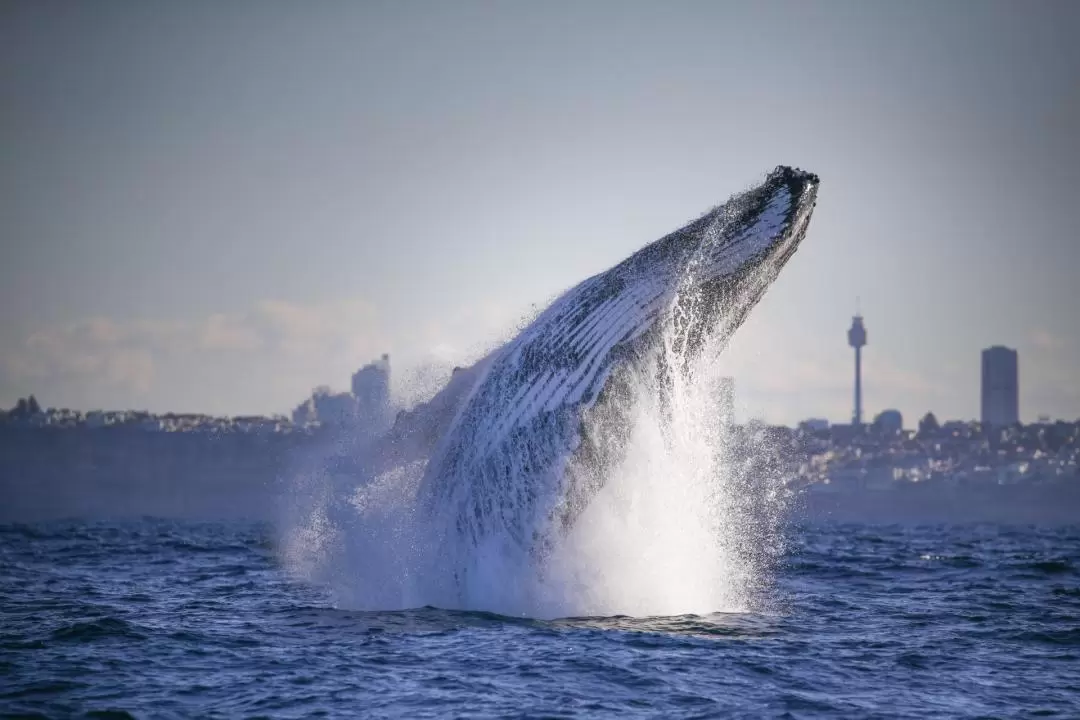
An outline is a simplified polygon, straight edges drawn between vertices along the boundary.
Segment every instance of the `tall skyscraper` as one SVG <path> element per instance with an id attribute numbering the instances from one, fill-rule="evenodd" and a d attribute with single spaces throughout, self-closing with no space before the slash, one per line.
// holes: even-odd
<path id="1" fill-rule="evenodd" d="M 851 327 L 848 332 L 848 341 L 850 346 L 855 349 L 854 406 L 852 424 L 857 427 L 862 426 L 862 398 L 861 375 L 861 350 L 867 343 L 867 335 L 861 314 L 857 314 L 853 318 Z"/>
<path id="2" fill-rule="evenodd" d="M 982 350 L 981 403 L 981 420 L 984 425 L 1003 426 L 1019 423 L 1018 376 L 1018 354 L 1016 350 L 1000 346 L 995 346 Z"/>

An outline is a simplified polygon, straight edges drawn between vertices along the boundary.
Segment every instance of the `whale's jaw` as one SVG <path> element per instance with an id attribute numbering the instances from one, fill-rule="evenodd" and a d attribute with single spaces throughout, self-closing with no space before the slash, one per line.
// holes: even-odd
<path id="1" fill-rule="evenodd" d="M 528 552 L 550 535 L 552 527 L 571 523 L 598 488 L 596 466 L 609 460 L 595 449 L 596 432 L 620 433 L 625 424 L 619 420 L 620 380 L 626 369 L 648 360 L 664 323 L 669 321 L 677 339 L 679 357 L 690 358 L 709 340 L 724 342 L 737 328 L 802 242 L 816 201 L 817 176 L 780 166 L 761 185 L 735 197 L 681 229 L 645 247 L 611 269 L 586 280 L 562 295 L 523 331 L 485 359 L 471 388 L 430 457 L 419 491 L 428 507 L 457 517 L 447 542 L 478 544 L 497 534 Z M 584 432 L 583 419 L 598 406 L 606 407 L 604 423 Z"/>

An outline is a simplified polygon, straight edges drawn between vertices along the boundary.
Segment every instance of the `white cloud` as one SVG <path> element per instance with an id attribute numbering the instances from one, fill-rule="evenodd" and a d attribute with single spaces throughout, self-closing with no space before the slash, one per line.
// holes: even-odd
<path id="1" fill-rule="evenodd" d="M 114 385 L 126 385 L 139 393 L 145 393 L 150 390 L 155 376 L 155 368 L 153 359 L 149 350 L 143 349 L 122 349 L 107 355 L 104 361 L 104 374 L 109 384 Z"/>
<path id="2" fill-rule="evenodd" d="M 6 356 L 4 364 L 8 372 L 17 382 L 37 387 L 57 380 L 96 385 L 109 390 L 122 389 L 138 394 L 146 394 L 153 387 L 156 371 L 153 350 L 141 342 L 136 331 L 118 324 L 106 318 L 93 318 L 86 321 L 55 330 L 38 332 L 28 337 L 22 347 Z"/>
<path id="3" fill-rule="evenodd" d="M 0 361 L 7 379 L 2 386 L 24 393 L 31 390 L 59 405 L 117 407 L 134 404 L 141 407 L 229 412 L 278 412 L 290 409 L 318 384 L 344 390 L 353 371 L 386 351 L 394 356 L 395 378 L 407 385 L 415 385 L 417 367 L 429 374 L 433 366 L 448 374 L 452 366 L 470 362 L 510 335 L 521 322 L 521 312 L 493 302 L 466 308 L 447 307 L 412 321 L 401 319 L 388 329 L 374 304 L 364 299 L 352 297 L 317 303 L 299 303 L 268 298 L 238 312 L 216 313 L 194 320 L 146 318 L 127 320 L 95 317 L 65 326 L 41 329 L 6 351 Z"/>
<path id="4" fill-rule="evenodd" d="M 241 319 L 223 314 L 214 314 L 204 322 L 199 337 L 199 346 L 205 350 L 248 351 L 259 350 L 263 345 L 263 339 L 255 329 Z"/>
<path id="5" fill-rule="evenodd" d="M 252 376 L 273 373 L 275 387 L 261 388 L 272 402 L 277 401 L 276 389 L 295 395 L 296 401 L 313 386 L 334 378 L 346 382 L 349 372 L 384 350 L 387 341 L 376 322 L 374 306 L 360 299 L 305 305 L 276 300 L 264 301 L 241 313 L 217 313 L 196 321 L 142 319 L 127 321 L 98 317 L 61 327 L 39 330 L 4 357 L 4 366 L 17 385 L 47 390 L 50 384 L 81 388 L 107 406 L 111 390 L 130 401 L 166 402 L 175 397 L 179 388 L 194 388 L 207 394 L 227 392 L 230 385 L 241 386 Z M 207 404 L 228 404 L 226 397 L 202 398 Z"/>
<path id="6" fill-rule="evenodd" d="M 1041 351 L 1059 351 L 1067 348 L 1069 344 L 1067 339 L 1055 334 L 1044 328 L 1037 328 L 1030 333 L 1030 344 Z"/>

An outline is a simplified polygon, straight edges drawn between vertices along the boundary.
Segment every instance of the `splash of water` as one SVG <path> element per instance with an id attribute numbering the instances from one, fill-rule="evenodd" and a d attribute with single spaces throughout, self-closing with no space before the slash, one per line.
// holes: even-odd
<path id="1" fill-rule="evenodd" d="M 466 556 L 453 556 L 442 544 L 455 519 L 449 512 L 434 524 L 416 494 L 426 463 L 421 459 L 382 472 L 357 488 L 353 476 L 334 474 L 326 453 L 316 458 L 308 472 L 297 476 L 297 492 L 290 498 L 294 512 L 284 544 L 288 566 L 303 577 L 327 585 L 339 606 L 360 609 L 400 609 L 429 605 L 486 610 L 535 617 L 602 616 L 663 616 L 751 610 L 767 602 L 772 561 L 782 550 L 787 502 L 775 476 L 749 476 L 738 460 L 732 428 L 723 426 L 718 408 L 720 341 L 688 357 L 674 310 L 663 325 L 662 340 L 649 362 L 628 366 L 624 378 L 628 425 L 616 434 L 599 414 L 585 414 L 583 430 L 616 445 L 614 462 L 601 466 L 604 477 L 595 479 L 599 489 L 566 534 L 557 534 L 542 563 L 497 536 L 472 548 Z M 456 582 L 468 577 L 465 601 Z M 674 369 L 664 376 L 654 371 L 657 366 Z M 362 448 L 350 447 L 348 453 L 364 453 Z"/>

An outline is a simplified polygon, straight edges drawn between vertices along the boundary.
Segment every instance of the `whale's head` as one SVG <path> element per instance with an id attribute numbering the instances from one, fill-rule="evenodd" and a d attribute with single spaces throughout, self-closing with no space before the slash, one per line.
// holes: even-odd
<path id="1" fill-rule="evenodd" d="M 763 272 L 775 276 L 792 255 L 804 237 L 815 204 L 819 181 L 817 175 L 781 165 L 769 175 L 764 183 L 738 196 L 707 214 L 683 230 L 692 232 L 700 244 L 702 265 L 700 272 L 704 281 L 725 281 L 748 273 Z"/>
<path id="2" fill-rule="evenodd" d="M 682 285 L 677 302 L 684 306 L 682 314 L 690 321 L 687 337 L 691 345 L 699 345 L 705 333 L 724 341 L 739 326 L 795 252 L 804 237 L 815 205 L 819 180 L 815 174 L 781 165 L 768 175 L 764 183 L 738 195 L 657 243 L 673 259 Z"/>

